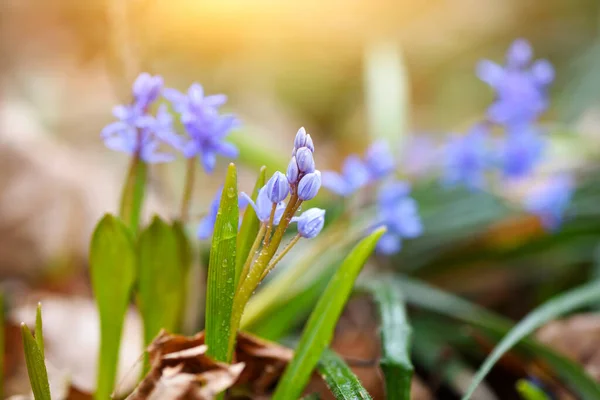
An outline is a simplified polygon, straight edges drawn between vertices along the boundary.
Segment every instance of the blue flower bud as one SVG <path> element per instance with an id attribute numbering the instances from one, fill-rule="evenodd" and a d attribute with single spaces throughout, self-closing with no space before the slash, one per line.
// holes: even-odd
<path id="1" fill-rule="evenodd" d="M 305 145 L 311 152 L 314 152 L 315 148 L 311 137 L 310 134 L 307 134 Z"/>
<path id="2" fill-rule="evenodd" d="M 288 195 L 290 190 L 288 182 L 286 176 L 282 173 L 277 170 L 267 183 L 266 188 L 267 195 L 269 199 L 272 203 L 278 203 L 284 200 Z"/>
<path id="3" fill-rule="evenodd" d="M 304 176 L 300 181 L 298 187 L 298 197 L 303 201 L 311 199 L 315 197 L 319 190 L 321 185 L 321 175 L 320 171 L 316 170 L 315 172 L 309 173 Z"/>
<path id="4" fill-rule="evenodd" d="M 269 200 L 267 193 L 267 188 L 265 185 L 259 192 L 255 203 L 246 193 L 242 192 L 241 195 L 252 207 L 256 213 L 257 217 L 261 222 L 266 223 L 269 221 L 272 208 L 274 203 Z M 286 206 L 284 202 L 278 202 L 276 208 L 274 216 L 273 225 L 278 225 L 282 217 L 285 210 Z"/>
<path id="5" fill-rule="evenodd" d="M 296 154 L 297 166 L 300 172 L 306 173 L 310 173 L 315 171 L 315 164 L 312 151 L 306 147 L 302 147 L 298 149 Z"/>
<path id="6" fill-rule="evenodd" d="M 287 174 L 286 172 L 287 179 L 290 184 L 294 184 L 298 181 L 299 171 L 296 158 L 294 155 L 291 159 L 287 169 Z"/>
<path id="7" fill-rule="evenodd" d="M 317 208 L 311 208 L 303 213 L 301 216 L 294 219 L 293 220 L 297 221 L 298 227 L 298 231 L 301 236 L 308 239 L 316 237 L 321 231 L 324 225 L 325 210 Z"/>
<path id="8" fill-rule="evenodd" d="M 297 132 L 294 142 L 294 148 L 297 149 L 306 146 L 307 135 L 306 131 L 304 127 L 301 127 Z"/>

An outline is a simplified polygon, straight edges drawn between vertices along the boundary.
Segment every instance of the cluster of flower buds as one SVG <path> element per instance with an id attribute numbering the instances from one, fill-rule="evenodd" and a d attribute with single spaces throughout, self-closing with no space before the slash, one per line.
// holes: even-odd
<path id="1" fill-rule="evenodd" d="M 305 201 L 314 198 L 318 192 L 321 186 L 321 172 L 315 169 L 315 163 L 313 155 L 314 151 L 314 145 L 310 134 L 307 134 L 305 129 L 302 126 L 297 133 L 294 142 L 294 146 L 291 159 L 288 166 L 286 175 L 290 190 L 292 194 L 296 194 L 300 200 Z"/>
<path id="2" fill-rule="evenodd" d="M 245 192 L 241 194 L 253 207 L 260 221 L 265 224 L 275 226 L 279 225 L 287 208 L 293 214 L 298 210 L 301 202 L 309 200 L 316 196 L 321 186 L 321 173 L 315 167 L 315 162 L 313 157 L 314 147 L 311 137 L 306 132 L 304 128 L 300 128 L 296 135 L 292 157 L 285 175 L 278 171 L 273 174 L 264 187 L 260 189 L 255 203 Z M 297 222 L 299 235 L 305 238 L 315 238 L 323 227 L 325 210 L 314 208 L 306 211 L 298 217 L 290 216 L 289 222 Z M 290 208 L 286 205 L 285 201 L 290 195 Z"/>

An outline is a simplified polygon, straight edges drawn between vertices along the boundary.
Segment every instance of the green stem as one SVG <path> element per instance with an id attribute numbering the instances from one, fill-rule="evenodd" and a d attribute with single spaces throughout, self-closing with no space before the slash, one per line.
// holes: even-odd
<path id="1" fill-rule="evenodd" d="M 238 290 L 242 285 L 246 279 L 249 272 L 251 263 L 254 259 L 256 251 L 257 251 L 264 234 L 265 234 L 266 228 L 264 224 L 262 224 L 257 235 L 255 240 L 248 254 L 248 256 L 242 269 L 239 279 Z"/>
<path id="2" fill-rule="evenodd" d="M 139 153 L 135 153 L 131 160 L 129 170 L 123 187 L 120 206 L 120 217 L 131 229 L 136 234 L 138 230 L 143 201 L 145 193 L 145 188 L 147 172 L 146 164 L 140 158 Z"/>
<path id="3" fill-rule="evenodd" d="M 234 298 L 233 304 L 228 351 L 228 359 L 231 359 L 235 344 L 237 333 L 241 322 L 241 318 L 246 304 L 259 283 L 263 272 L 276 251 L 283 237 L 284 233 L 292 218 L 302 201 L 298 199 L 297 195 L 293 195 L 288 203 L 281 220 L 274 234 L 269 246 L 263 248 L 258 257 L 250 269 L 248 274 L 244 282 L 240 284 Z"/>
<path id="4" fill-rule="evenodd" d="M 264 239 L 263 243 L 263 247 L 264 247 L 268 246 L 270 238 L 274 220 L 274 218 L 277 206 L 277 203 L 273 203 L 269 219 L 267 226 L 267 230 Z"/>
<path id="5" fill-rule="evenodd" d="M 180 212 L 180 220 L 184 223 L 186 222 L 189 216 L 189 209 L 193 194 L 193 189 L 195 180 L 196 162 L 196 157 L 187 158 L 186 174 L 183 192 L 183 194 Z"/>
<path id="6" fill-rule="evenodd" d="M 260 281 L 264 280 L 264 279 L 268 274 L 281 260 L 291 249 L 299 240 L 301 237 L 298 233 L 284 249 L 280 254 L 278 254 L 276 258 L 270 262 L 265 270 L 264 270 L 262 275 Z"/>

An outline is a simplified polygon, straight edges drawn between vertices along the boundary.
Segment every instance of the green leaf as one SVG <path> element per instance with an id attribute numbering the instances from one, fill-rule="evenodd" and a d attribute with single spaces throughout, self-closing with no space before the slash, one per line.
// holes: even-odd
<path id="1" fill-rule="evenodd" d="M 162 329 L 175 333 L 181 330 L 182 317 L 186 298 L 186 278 L 188 270 L 187 257 L 183 250 L 179 235 L 176 230 L 156 216 L 151 223 L 140 235 L 138 246 L 138 304 L 144 325 L 144 342 L 147 347 Z"/>
<path id="2" fill-rule="evenodd" d="M 107 213 L 98 224 L 93 235 L 90 250 L 90 270 L 92 285 L 98 309 L 100 320 L 100 348 L 99 355 L 96 398 L 104 400 L 109 398 L 112 392 L 116 377 L 119 351 L 123 324 L 136 274 L 136 252 L 131 232 L 119 219 Z"/>
<path id="3" fill-rule="evenodd" d="M 479 369 L 468 390 L 462 399 L 469 399 L 477 386 L 482 381 L 493 366 L 507 351 L 524 338 L 546 323 L 577 309 L 597 303 L 600 299 L 600 282 L 595 281 L 576 288 L 557 296 L 546 302 L 531 312 L 510 331 L 494 349 Z"/>
<path id="4" fill-rule="evenodd" d="M 237 287 L 244 264 L 248 256 L 260 227 L 260 222 L 256 214 L 249 206 L 243 217 L 237 238 L 237 252 L 236 259 L 235 282 L 235 287 Z M 263 166 L 260 170 L 252 195 L 252 198 L 255 202 L 259 191 L 265 184 L 266 176 L 266 167 Z"/>
<path id="5" fill-rule="evenodd" d="M 43 335 L 42 312 L 41 307 L 41 303 L 38 303 L 36 313 L 35 335 L 35 339 L 43 359 L 45 357 L 45 353 Z"/>
<path id="6" fill-rule="evenodd" d="M 237 332 L 231 332 L 231 318 L 233 302 L 235 291 L 236 251 L 236 242 L 239 216 L 237 188 L 237 177 L 235 165 L 230 163 L 224 185 L 215 225 L 211 247 L 208 271 L 206 303 L 206 343 L 208 347 L 208 355 L 219 361 L 229 362 L 231 358 L 233 350 L 228 351 L 229 337 Z"/>
<path id="7" fill-rule="evenodd" d="M 138 156 L 134 156 L 131 161 L 127 177 L 122 190 L 120 209 L 120 217 L 130 228 L 132 232 L 137 233 L 139 226 L 140 217 L 145 193 L 147 174 L 147 165 Z"/>
<path id="8" fill-rule="evenodd" d="M 465 322 L 478 327 L 495 336 L 500 337 L 510 331 L 513 322 L 452 294 L 442 291 L 424 283 L 404 276 L 394 281 L 404 295 L 407 302 Z M 586 399 L 600 398 L 600 389 L 597 384 L 583 369 L 580 365 L 559 354 L 547 347 L 530 338 L 524 338 L 521 343 L 523 347 L 544 360 L 556 371 L 558 375 Z"/>
<path id="9" fill-rule="evenodd" d="M 524 400 L 550 400 L 550 399 L 543 390 L 531 383 L 526 380 L 519 380 L 516 385 L 516 388 L 520 395 Z"/>
<path id="10" fill-rule="evenodd" d="M 309 316 L 311 311 L 326 287 L 333 274 L 334 270 L 327 268 L 326 272 L 318 281 L 314 282 L 291 297 L 274 303 L 268 314 L 257 320 L 251 325 L 244 329 L 261 337 L 273 341 L 277 341 L 293 331 L 295 329 L 301 327 L 301 323 Z"/>
<path id="11" fill-rule="evenodd" d="M 28 327 L 23 322 L 21 325 L 21 331 L 25 355 L 25 359 L 31 387 L 35 400 L 51 400 L 50 388 L 44 358 L 41 350 Z"/>
<path id="12" fill-rule="evenodd" d="M 357 244 L 344 261 L 329 283 L 311 314 L 300 340 L 293 359 L 287 367 L 274 393 L 273 400 L 282 400 L 299 398 L 313 370 L 317 364 L 323 351 L 330 344 L 337 321 L 351 293 L 355 281 L 367 259 L 371 254 L 378 240 L 385 231 L 385 228 L 380 228 Z"/>
<path id="13" fill-rule="evenodd" d="M 325 349 L 322 354 L 317 367 L 319 373 L 323 378 L 328 387 L 332 392 L 335 399 L 342 400 L 371 399 L 372 398 L 366 390 L 365 390 L 356 376 L 348 366 L 337 354 L 330 350 Z"/>
<path id="14" fill-rule="evenodd" d="M 389 279 L 380 279 L 367 283 L 366 288 L 372 296 L 378 309 L 381 322 L 380 332 L 381 336 L 381 352 L 380 365 L 384 375 L 386 388 L 386 398 L 390 400 L 410 400 L 410 393 L 412 377 L 414 370 L 410 356 L 412 330 L 407 318 L 404 301 L 400 292 Z"/>

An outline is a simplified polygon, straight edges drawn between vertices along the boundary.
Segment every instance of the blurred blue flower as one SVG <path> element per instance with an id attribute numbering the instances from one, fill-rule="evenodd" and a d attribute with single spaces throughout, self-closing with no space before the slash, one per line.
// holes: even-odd
<path id="1" fill-rule="evenodd" d="M 379 179 L 384 177 L 394 171 L 395 167 L 395 160 L 393 155 L 389 148 L 388 144 L 384 140 L 380 140 L 373 143 L 367 150 L 364 158 L 366 166 L 372 179 Z"/>
<path id="2" fill-rule="evenodd" d="M 225 139 L 230 132 L 239 126 L 239 122 L 233 115 L 220 115 L 216 113 L 206 115 L 184 123 L 185 127 L 190 139 L 184 146 L 183 153 L 186 158 L 191 158 L 199 156 L 205 171 L 212 172 L 216 164 L 216 157 L 219 155 L 228 158 L 237 158 L 239 151 L 236 146 L 231 143 L 225 141 Z"/>
<path id="3" fill-rule="evenodd" d="M 174 89 L 164 89 L 163 96 L 172 103 L 174 109 L 180 114 L 180 118 L 189 136 L 189 141 L 178 148 L 188 158 L 199 157 L 206 172 L 213 172 L 218 155 L 230 158 L 236 158 L 239 152 L 236 146 L 229 142 L 225 142 L 225 138 L 231 131 L 239 126 L 239 121 L 232 115 L 219 115 L 219 107 L 227 102 L 227 97 L 221 94 L 206 96 L 201 85 L 195 83 L 190 86 L 186 95 Z"/>
<path id="4" fill-rule="evenodd" d="M 379 193 L 378 204 L 379 224 L 386 225 L 388 230 L 379 241 L 377 245 L 377 250 L 383 254 L 393 254 L 401 250 L 403 238 L 414 238 L 420 236 L 423 231 L 422 223 L 418 211 L 418 206 L 415 200 L 409 196 L 410 188 L 408 184 L 404 182 L 394 182 L 383 187 Z"/>
<path id="5" fill-rule="evenodd" d="M 480 79 L 494 89 L 496 93 L 496 98 L 493 104 L 488 108 L 488 118 L 495 123 L 505 125 L 513 125 L 526 124 L 535 120 L 548 107 L 547 89 L 554 79 L 554 70 L 551 64 L 546 60 L 537 60 L 531 63 L 532 51 L 530 44 L 526 40 L 518 39 L 512 44 L 507 53 L 505 66 L 501 66 L 489 60 L 482 60 L 477 67 L 477 74 Z"/>
<path id="6" fill-rule="evenodd" d="M 158 151 L 162 144 L 167 144 L 175 148 L 180 148 L 183 143 L 182 139 L 173 131 L 172 118 L 165 106 L 160 107 L 156 116 L 149 115 L 149 108 L 158 97 L 162 88 L 163 82 L 161 77 L 142 73 L 133 84 L 133 103 L 129 105 L 118 105 L 113 110 L 113 114 L 119 120 L 108 125 L 102 130 L 101 135 L 107 147 L 113 150 L 133 154 L 138 154 L 143 161 L 149 163 L 167 162 L 174 159 L 174 155 Z"/>
<path id="7" fill-rule="evenodd" d="M 539 217 L 544 227 L 549 230 L 555 230 L 559 228 L 563 220 L 563 216 L 571 200 L 574 188 L 574 180 L 570 175 L 562 174 L 549 179 L 540 186 L 533 188 L 524 201 L 524 206 L 527 211 Z"/>
<path id="8" fill-rule="evenodd" d="M 222 193 L 222 186 L 217 191 L 215 196 L 212 201 L 208 212 L 206 216 L 202 219 L 198 227 L 197 232 L 197 237 L 203 240 L 208 239 L 213 233 L 220 204 Z"/>
<path id="9" fill-rule="evenodd" d="M 531 173 L 542 156 L 545 145 L 545 141 L 538 129 L 532 126 L 523 126 L 516 128 L 511 128 L 501 144 L 499 156 L 503 174 L 505 178 L 514 179 L 522 178 Z"/>
<path id="10" fill-rule="evenodd" d="M 368 168 L 357 155 L 350 155 L 346 159 L 342 168 L 341 174 L 333 171 L 324 171 L 322 175 L 322 183 L 325 188 L 341 196 L 349 196 L 362 187 L 368 184 L 370 179 L 370 174 Z"/>
<path id="11" fill-rule="evenodd" d="M 450 186 L 454 186 L 458 184 L 462 184 L 471 189 L 483 188 L 485 181 L 485 172 L 491 161 L 488 146 L 488 132 L 486 127 L 480 124 L 474 126 L 465 136 L 453 136 L 446 144 L 444 151 L 444 170 L 443 183 Z"/>

